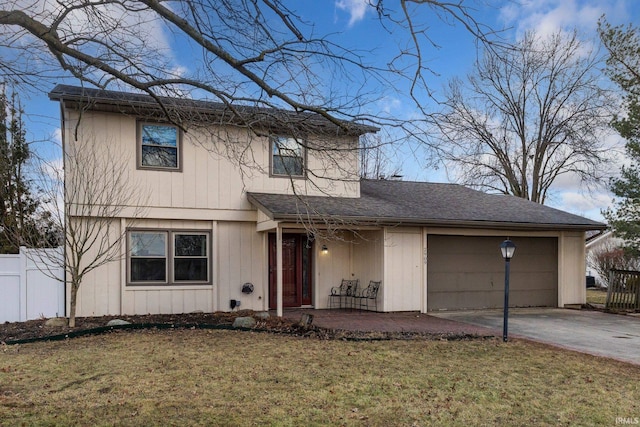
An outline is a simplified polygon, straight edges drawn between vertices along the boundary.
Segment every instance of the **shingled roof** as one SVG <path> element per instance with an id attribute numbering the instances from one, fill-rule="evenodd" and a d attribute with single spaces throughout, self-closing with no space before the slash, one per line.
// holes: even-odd
<path id="1" fill-rule="evenodd" d="M 208 122 L 265 128 L 289 128 L 293 127 L 321 134 L 336 134 L 357 136 L 367 133 L 377 132 L 379 128 L 360 123 L 340 120 L 336 123 L 318 114 L 309 112 L 298 112 L 290 110 L 239 105 L 229 106 L 220 102 L 169 97 L 160 97 L 156 99 L 149 95 L 65 85 L 58 85 L 48 94 L 51 100 L 63 101 L 67 107 L 137 115 L 143 117 L 163 118 L 167 113 L 178 116 L 188 113 L 187 117 L 195 116 L 195 120 L 204 120 Z"/>
<path id="2" fill-rule="evenodd" d="M 300 218 L 319 220 L 332 217 L 359 224 L 441 226 L 477 228 L 568 230 L 593 230 L 606 228 L 605 224 L 513 196 L 483 193 L 460 185 L 436 183 L 376 180 L 362 180 L 360 184 L 361 197 L 357 198 L 306 196 L 260 193 L 248 193 L 248 199 L 273 220 L 298 222 Z"/>

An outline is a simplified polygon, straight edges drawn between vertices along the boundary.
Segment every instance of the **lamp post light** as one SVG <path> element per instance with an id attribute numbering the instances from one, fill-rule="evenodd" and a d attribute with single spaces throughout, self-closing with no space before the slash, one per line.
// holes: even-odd
<path id="1" fill-rule="evenodd" d="M 503 341 L 507 343 L 508 337 L 508 318 L 509 296 L 509 287 L 510 265 L 510 261 L 514 254 L 516 247 L 516 245 L 508 238 L 501 243 L 500 247 L 502 255 L 505 261 L 505 279 L 504 308 L 503 331 Z"/>

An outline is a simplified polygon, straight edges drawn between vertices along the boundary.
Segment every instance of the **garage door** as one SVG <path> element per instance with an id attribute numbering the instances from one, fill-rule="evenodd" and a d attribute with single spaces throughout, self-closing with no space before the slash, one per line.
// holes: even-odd
<path id="1" fill-rule="evenodd" d="M 498 248 L 504 237 L 451 236 L 437 235 L 429 235 L 427 255 L 427 282 L 428 310 L 439 310 L 499 308 L 504 306 L 504 261 Z M 517 247 L 511 266 L 509 302 L 510 307 L 557 306 L 558 283 L 557 238 L 511 238 Z"/>

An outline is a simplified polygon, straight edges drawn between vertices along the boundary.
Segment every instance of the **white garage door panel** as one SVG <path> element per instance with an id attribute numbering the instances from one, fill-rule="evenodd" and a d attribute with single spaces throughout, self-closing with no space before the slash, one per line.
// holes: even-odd
<path id="1" fill-rule="evenodd" d="M 496 308 L 502 307 L 504 303 L 504 261 L 500 255 L 499 245 L 505 238 L 498 237 L 455 236 L 428 235 L 428 257 L 427 280 L 428 310 L 453 309 Z M 516 253 L 511 263 L 510 290 L 510 306 L 556 306 L 558 289 L 557 244 L 557 238 L 523 238 L 512 238 L 517 247 Z"/>

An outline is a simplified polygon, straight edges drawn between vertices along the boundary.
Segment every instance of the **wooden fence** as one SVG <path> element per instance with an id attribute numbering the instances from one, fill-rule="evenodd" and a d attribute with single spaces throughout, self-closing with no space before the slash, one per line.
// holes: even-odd
<path id="1" fill-rule="evenodd" d="M 605 306 L 607 309 L 626 310 L 640 310 L 640 271 L 616 270 L 611 270 L 609 284 Z"/>

